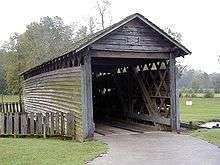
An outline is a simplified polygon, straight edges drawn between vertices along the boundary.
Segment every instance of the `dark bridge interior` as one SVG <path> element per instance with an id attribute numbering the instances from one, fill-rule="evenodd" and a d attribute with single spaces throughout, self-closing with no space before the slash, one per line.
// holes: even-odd
<path id="1" fill-rule="evenodd" d="M 157 114 L 161 117 L 169 118 L 170 114 L 170 110 L 169 87 L 168 65 L 168 61 L 164 60 L 148 59 L 140 59 L 110 58 L 106 59 L 102 58 L 92 58 L 92 73 L 93 95 L 93 100 L 94 122 L 97 123 L 104 122 L 109 120 L 116 119 L 124 120 L 129 118 L 139 122 L 148 122 L 152 124 L 151 119 L 145 117 Z M 143 88 L 145 88 L 149 95 L 147 99 L 144 95 Z M 149 107 L 153 108 L 153 112 Z M 144 87 L 140 85 L 143 83 Z"/>

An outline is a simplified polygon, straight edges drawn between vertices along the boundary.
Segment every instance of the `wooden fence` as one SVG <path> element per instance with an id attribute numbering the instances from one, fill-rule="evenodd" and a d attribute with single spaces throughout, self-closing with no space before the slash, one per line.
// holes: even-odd
<path id="1" fill-rule="evenodd" d="M 23 112 L 17 112 L 15 113 L 0 113 L 0 134 L 3 135 L 15 135 L 13 136 L 22 135 L 37 135 L 45 137 L 48 136 L 56 136 L 75 137 L 74 132 L 74 118 L 72 113 L 37 113 L 29 112 L 31 113 Z"/>
<path id="2" fill-rule="evenodd" d="M 0 103 L 0 112 L 6 113 L 9 112 L 23 112 L 24 110 L 21 102 L 10 102 L 6 103 Z"/>

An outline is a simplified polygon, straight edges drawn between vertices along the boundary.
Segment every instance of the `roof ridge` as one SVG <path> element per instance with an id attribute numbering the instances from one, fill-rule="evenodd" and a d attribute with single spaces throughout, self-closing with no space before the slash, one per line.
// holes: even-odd
<path id="1" fill-rule="evenodd" d="M 96 33 L 89 35 L 75 42 L 68 48 L 59 52 L 53 57 L 44 61 L 44 62 L 21 73 L 21 75 L 35 68 L 45 64 L 51 61 L 61 57 L 71 52 L 77 52 L 81 50 L 100 39 L 109 33 L 110 33 L 123 25 L 128 22 L 137 17 L 138 18 L 144 22 L 146 24 L 152 28 L 163 36 L 175 45 L 181 49 L 186 53 L 184 54 L 191 54 L 191 52 L 184 46 L 179 42 L 177 41 L 162 29 L 150 21 L 140 13 L 134 13 L 115 23 L 107 27 L 106 28 L 96 32 Z"/>

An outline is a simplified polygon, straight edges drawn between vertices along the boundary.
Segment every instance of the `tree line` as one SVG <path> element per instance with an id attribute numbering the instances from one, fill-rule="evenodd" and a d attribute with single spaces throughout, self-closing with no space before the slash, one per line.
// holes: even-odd
<path id="1" fill-rule="evenodd" d="M 111 15 L 110 11 L 111 3 L 106 0 L 97 1 L 96 9 L 97 15 L 89 18 L 86 25 L 80 25 L 76 23 L 69 24 L 65 24 L 62 18 L 57 16 L 53 17 L 42 17 L 39 22 L 32 22 L 26 26 L 26 32 L 19 34 L 20 33 L 15 33 L 11 36 L 7 42 L 0 46 L 0 94 L 19 94 L 21 91 L 21 81 L 19 76 L 19 72 L 20 73 L 28 68 L 30 68 L 54 57 L 61 52 L 66 49 L 70 47 L 75 42 L 87 36 L 88 35 L 93 34 L 97 31 L 103 29 L 107 26 L 111 24 Z M 178 81 L 178 88 L 182 89 L 185 88 L 190 88 L 197 91 L 207 89 L 213 89 L 217 92 L 220 92 L 220 74 L 218 73 L 208 74 L 204 72 L 196 70 L 187 70 L 184 66 L 178 65 L 181 75 Z M 182 41 L 182 35 L 180 33 L 172 31 L 170 28 L 165 28 L 165 30 L 169 35 L 175 39 L 180 42 Z"/>
<path id="2" fill-rule="evenodd" d="M 99 30 L 103 29 L 111 23 L 111 15 L 110 11 L 111 3 L 106 0 L 101 0 L 97 2 L 96 9 L 97 15 L 88 18 L 87 24 L 83 25 L 79 25 L 78 23 L 74 22 L 71 24 L 65 24 L 62 18 L 57 16 L 53 17 L 42 17 L 39 22 L 32 22 L 26 26 L 26 31 L 20 34 L 15 32 L 0 48 L 0 94 L 19 94 L 21 91 L 21 81 L 19 75 L 21 72 L 54 57 L 68 48 L 75 42 L 89 35 L 94 33 Z"/>
<path id="3" fill-rule="evenodd" d="M 189 69 L 191 70 L 185 69 L 184 69 L 181 74 L 181 77 L 178 79 L 177 84 L 179 89 L 191 89 L 196 93 L 203 93 L 207 91 L 207 90 L 211 90 L 215 92 L 216 93 L 220 93 L 220 73 L 216 73 L 208 74 L 206 72 L 199 70 Z"/>

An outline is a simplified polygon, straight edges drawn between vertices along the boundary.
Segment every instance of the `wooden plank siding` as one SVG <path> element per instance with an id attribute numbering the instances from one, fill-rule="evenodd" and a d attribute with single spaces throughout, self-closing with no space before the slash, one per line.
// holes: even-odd
<path id="1" fill-rule="evenodd" d="M 56 117 L 60 122 L 61 120 L 61 124 L 55 126 L 54 128 L 54 123 L 53 116 L 54 118 L 54 113 L 46 113 L 20 112 L 11 113 L 7 112 L 9 113 L 0 113 L 0 136 L 6 136 L 10 135 L 15 137 L 18 136 L 31 136 L 35 135 L 37 136 L 41 136 L 45 138 L 47 137 L 54 136 L 59 137 L 57 136 L 67 137 L 73 139 L 75 138 L 73 132 L 75 128 L 74 123 L 74 117 L 72 112 L 68 113 L 57 113 Z"/>
<path id="2" fill-rule="evenodd" d="M 169 41 L 159 34 L 149 26 L 148 26 L 138 19 L 135 19 L 125 24 L 121 27 L 112 32 L 108 35 L 97 41 L 91 45 L 91 48 L 97 50 L 123 51 L 142 52 L 161 52 L 159 53 L 165 52 L 169 52 L 174 48 L 174 44 L 170 43 Z"/>
<path id="3" fill-rule="evenodd" d="M 66 68 L 48 72 L 32 77 L 23 81 L 23 98 L 25 110 L 28 112 L 41 112 L 45 113 L 47 112 L 54 113 L 54 116 L 52 118 L 55 122 L 52 127 L 58 128 L 57 123 L 63 127 L 63 119 L 57 121 L 56 112 L 62 112 L 64 113 L 73 112 L 75 120 L 75 134 L 77 140 L 83 140 L 82 115 L 82 110 L 81 75 L 82 77 L 81 71 L 81 67 L 76 67 L 72 68 Z M 56 130 L 61 134 L 60 130 Z M 40 132 L 43 130 L 39 130 Z"/>

